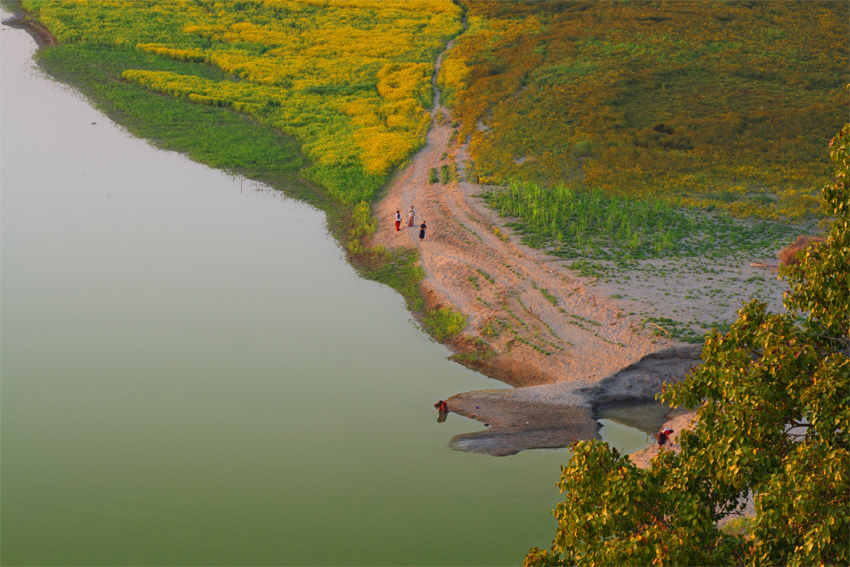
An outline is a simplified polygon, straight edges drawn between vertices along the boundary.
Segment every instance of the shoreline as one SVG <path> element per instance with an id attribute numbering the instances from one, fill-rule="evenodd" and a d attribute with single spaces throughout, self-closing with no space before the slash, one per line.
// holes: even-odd
<path id="1" fill-rule="evenodd" d="M 55 38 L 46 27 L 35 21 L 31 20 L 22 5 L 21 0 L 7 0 L 4 4 L 10 11 L 11 17 L 3 21 L 3 24 L 14 28 L 21 29 L 29 33 L 36 43 L 39 49 L 46 46 L 52 46 L 58 44 Z"/>
<path id="2" fill-rule="evenodd" d="M 697 362 L 701 348 L 654 336 L 639 327 L 638 321 L 591 285 L 540 252 L 525 247 L 505 229 L 503 221 L 476 196 L 482 188 L 469 182 L 429 183 L 429 173 L 454 165 L 462 176 L 465 148 L 453 141 L 449 110 L 441 105 L 436 80 L 443 54 L 437 60 L 432 81 L 433 98 L 432 123 L 424 145 L 406 168 L 394 176 L 383 196 L 373 204 L 373 216 L 378 219 L 378 228 L 367 244 L 391 249 L 418 249 L 425 276 L 420 289 L 426 304 L 421 314 L 446 307 L 468 316 L 467 329 L 445 343 L 454 353 L 452 360 L 514 387 L 508 390 L 481 390 L 456 394 L 447 399 L 451 411 L 486 424 L 487 430 L 459 435 L 449 442 L 454 449 L 498 455 L 512 454 L 525 449 L 564 447 L 579 439 L 598 438 L 597 407 L 606 403 L 652 401 L 664 381 L 679 381 Z M 397 210 L 405 215 L 411 204 L 417 212 L 412 227 L 396 231 L 392 220 Z M 426 239 L 419 241 L 417 225 L 424 220 L 428 226 Z"/>
<path id="3" fill-rule="evenodd" d="M 713 317 L 733 319 L 738 308 L 705 296 L 695 299 L 668 291 L 670 285 L 692 286 L 706 274 L 678 273 L 669 277 L 664 270 L 640 281 L 627 277 L 613 284 L 575 275 L 564 260 L 526 246 L 477 195 L 487 187 L 455 179 L 446 184 L 429 182 L 429 173 L 444 166 L 456 168 L 462 178 L 467 148 L 453 139 L 450 110 L 442 106 L 434 78 L 432 124 L 424 146 L 405 169 L 396 174 L 379 200 L 373 204 L 373 216 L 378 219 L 378 229 L 367 241 L 368 246 L 418 250 L 425 277 L 420 288 L 426 303 L 422 313 L 446 307 L 468 316 L 466 330 L 444 343 L 455 353 L 450 359 L 514 387 L 509 390 L 483 390 L 460 393 L 447 398 L 449 410 L 488 425 L 488 430 L 455 436 L 449 446 L 461 450 L 505 456 L 525 449 L 564 447 L 579 439 L 598 438 L 597 410 L 606 404 L 651 401 L 666 382 L 679 382 L 700 360 L 702 344 L 685 344 L 662 334 L 654 324 L 647 328 L 633 310 L 636 302 L 665 316 L 681 311 L 710 310 Z M 763 297 L 773 309 L 781 306 L 783 286 L 769 269 L 775 262 L 741 254 L 706 273 L 723 273 L 727 279 L 711 284 L 723 286 L 724 297 Z M 412 204 L 417 212 L 413 227 L 396 232 L 392 220 L 397 210 L 404 216 Z M 663 266 L 695 263 L 696 258 L 654 262 Z M 417 226 L 424 219 L 428 226 L 426 239 L 419 242 Z M 443 55 L 453 46 L 451 42 L 437 60 L 433 78 L 438 74 Z"/>
<path id="4" fill-rule="evenodd" d="M 579 439 L 598 438 L 597 411 L 602 405 L 653 400 L 664 381 L 679 381 L 699 360 L 700 346 L 687 345 L 644 329 L 626 301 L 613 300 L 612 287 L 575 275 L 562 260 L 522 245 L 497 214 L 476 196 L 483 186 L 463 181 L 429 184 L 430 170 L 453 165 L 462 177 L 467 148 L 452 138 L 450 111 L 441 105 L 436 81 L 443 55 L 454 45 L 452 39 L 438 57 L 432 79 L 434 102 L 431 110 L 432 122 L 425 143 L 404 169 L 397 172 L 372 206 L 379 227 L 367 245 L 384 245 L 389 251 L 418 249 L 425 277 L 419 288 L 425 307 L 413 316 L 419 320 L 430 310 L 447 307 L 469 316 L 465 331 L 444 343 L 454 352 L 452 360 L 513 387 L 509 390 L 483 390 L 460 393 L 447 398 L 451 411 L 487 424 L 490 429 L 456 436 L 449 445 L 459 450 L 505 455 L 531 448 L 564 447 Z M 9 1 L 6 5 L 13 13 L 7 24 L 27 30 L 40 47 L 57 44 L 47 29 L 27 18 L 19 2 Z M 415 224 L 427 220 L 427 238 L 419 243 L 417 228 L 395 232 L 392 220 L 395 210 L 406 211 L 413 204 L 418 212 Z M 328 210 L 328 230 L 339 238 L 345 230 Z M 745 265 L 752 259 L 744 259 L 737 273 L 767 274 L 764 270 Z M 640 296 L 638 286 L 629 282 L 630 295 Z M 676 311 L 681 302 L 668 302 L 665 309 Z M 656 286 L 643 284 L 644 291 Z"/>

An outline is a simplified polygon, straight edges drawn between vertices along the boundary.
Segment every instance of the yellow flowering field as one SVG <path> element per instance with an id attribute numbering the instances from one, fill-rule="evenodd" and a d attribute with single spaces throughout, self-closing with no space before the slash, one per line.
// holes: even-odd
<path id="1" fill-rule="evenodd" d="M 722 208 L 735 215 L 774 219 L 806 217 L 818 209 L 817 190 L 830 179 L 831 169 L 821 149 L 848 118 L 848 25 L 850 6 L 846 1 L 796 2 L 766 0 L 758 2 L 594 2 L 553 0 L 549 2 L 500 2 L 464 0 L 470 25 L 446 57 L 438 81 L 459 125 L 460 140 L 470 139 L 470 153 L 482 181 L 501 183 L 514 179 L 553 188 L 560 183 L 601 190 L 607 194 L 645 198 L 672 198 L 684 204 Z"/>
<path id="2" fill-rule="evenodd" d="M 78 44 L 136 51 L 176 60 L 206 63 L 222 70 L 227 78 L 218 80 L 174 72 L 127 69 L 122 78 L 153 91 L 202 104 L 231 108 L 299 139 L 311 164 L 303 174 L 326 187 L 338 200 L 350 204 L 371 199 L 390 173 L 422 146 L 430 123 L 431 81 L 435 58 L 449 39 L 461 31 L 461 8 L 448 0 L 192 0 L 26 0 L 23 5 L 64 44 Z"/>

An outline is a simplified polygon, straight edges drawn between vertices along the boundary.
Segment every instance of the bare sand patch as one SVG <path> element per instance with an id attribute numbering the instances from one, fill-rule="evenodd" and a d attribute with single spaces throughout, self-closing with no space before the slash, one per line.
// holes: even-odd
<path id="1" fill-rule="evenodd" d="M 678 381 L 698 362 L 700 348 L 680 343 L 642 321 L 646 314 L 699 316 L 732 321 L 742 300 L 762 296 L 772 309 L 780 305 L 784 287 L 773 272 L 749 264 L 765 259 L 742 257 L 724 265 L 693 270 L 676 261 L 654 261 L 653 270 L 608 282 L 579 277 L 560 259 L 522 245 L 493 210 L 477 197 L 483 187 L 457 179 L 446 184 L 429 182 L 429 171 L 454 164 L 462 174 L 466 160 L 465 149 L 452 135 L 448 110 L 439 104 L 439 94 L 434 83 L 433 125 L 422 148 L 408 167 L 395 176 L 383 198 L 372 207 L 379 225 L 369 245 L 418 248 L 425 275 L 422 287 L 427 307 L 448 306 L 469 316 L 467 329 L 448 344 L 456 351 L 458 362 L 516 387 L 512 390 L 469 392 L 449 398 L 449 409 L 488 424 L 491 429 L 453 441 L 453 447 L 504 455 L 524 448 L 566 445 L 577 439 L 597 436 L 593 408 L 617 380 L 624 389 L 620 401 L 653 399 L 663 380 Z M 677 372 L 634 371 L 637 366 L 657 352 L 665 352 Z M 394 221 L 396 210 L 403 215 L 402 229 L 396 232 Z M 412 227 L 407 227 L 407 212 L 412 205 L 416 213 Z M 427 223 L 426 238 L 419 239 L 419 224 Z M 638 384 L 645 383 L 629 395 L 627 382 Z M 558 418 L 544 420 L 539 416 L 548 413 Z M 500 443 L 493 439 L 500 434 L 507 436 Z"/>

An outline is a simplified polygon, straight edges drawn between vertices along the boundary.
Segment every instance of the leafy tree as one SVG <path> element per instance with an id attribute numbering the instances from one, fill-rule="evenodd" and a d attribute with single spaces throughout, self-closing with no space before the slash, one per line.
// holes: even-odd
<path id="1" fill-rule="evenodd" d="M 785 295 L 786 314 L 769 313 L 764 303 L 754 300 L 743 306 L 728 333 L 713 332 L 706 340 L 702 365 L 683 382 L 666 390 L 661 397 L 667 403 L 698 409 L 698 423 L 680 436 L 681 452 L 662 451 L 644 471 L 602 442 L 578 442 L 558 484 L 567 497 L 555 510 L 559 525 L 551 550 L 530 549 L 524 565 L 727 565 L 847 565 L 850 561 L 850 457 L 847 432 L 850 422 L 850 179 L 850 124 L 830 143 L 830 154 L 837 167 L 837 181 L 822 190 L 823 206 L 833 221 L 828 240 L 803 252 L 802 264 L 782 270 L 792 289 Z M 718 520 L 740 512 L 749 494 L 754 495 L 755 515 L 748 533 L 735 535 L 716 527 Z"/>

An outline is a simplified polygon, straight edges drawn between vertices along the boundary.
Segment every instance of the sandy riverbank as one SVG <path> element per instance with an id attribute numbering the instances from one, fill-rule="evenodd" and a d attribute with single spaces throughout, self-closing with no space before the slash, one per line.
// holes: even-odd
<path id="1" fill-rule="evenodd" d="M 397 174 L 384 196 L 372 209 L 380 224 L 369 245 L 418 248 L 426 277 L 422 285 L 428 308 L 450 307 L 468 315 L 468 327 L 449 344 L 465 365 L 515 387 L 510 390 L 486 390 L 457 394 L 448 400 L 452 411 L 485 422 L 490 429 L 457 437 L 450 443 L 458 449 L 502 455 L 533 447 L 563 447 L 576 440 L 597 436 L 595 409 L 601 404 L 651 399 L 664 381 L 676 381 L 698 362 L 700 348 L 653 335 L 654 327 L 643 328 L 640 314 L 652 313 L 656 316 L 697 312 L 712 320 L 732 320 L 740 301 L 716 301 L 708 295 L 688 300 L 687 291 L 701 284 L 699 273 L 676 269 L 676 262 L 655 262 L 661 273 L 600 284 L 577 276 L 559 259 L 521 245 L 497 214 L 476 197 L 483 188 L 477 184 L 459 181 L 429 184 L 429 171 L 454 163 L 462 173 L 467 149 L 453 138 L 448 109 L 440 106 L 436 86 L 433 124 L 425 145 L 408 167 Z M 736 258 L 734 262 L 719 265 L 709 278 L 729 298 L 748 298 L 758 292 L 774 310 L 781 301 L 782 286 L 771 272 L 749 266 L 755 258 Z M 27 28 L 42 45 L 56 43 L 46 29 L 20 17 L 14 24 Z M 413 227 L 396 232 L 392 220 L 397 209 L 404 217 L 412 204 L 418 212 Z M 427 220 L 427 239 L 419 242 L 418 224 Z"/>
<path id="2" fill-rule="evenodd" d="M 653 333 L 658 329 L 642 325 L 640 316 L 650 313 L 658 317 L 699 312 L 707 319 L 733 321 L 742 300 L 757 296 L 767 301 L 771 310 L 780 308 L 784 283 L 777 281 L 775 272 L 749 265 L 764 258 L 739 257 L 717 264 L 708 275 L 676 269 L 676 264 L 693 260 L 660 261 L 655 274 L 600 284 L 575 275 L 562 260 L 522 245 L 493 210 L 477 197 L 484 187 L 463 181 L 429 184 L 429 171 L 454 163 L 462 174 L 466 149 L 452 138 L 450 111 L 440 105 L 436 85 L 433 124 L 424 147 L 394 179 L 383 198 L 372 208 L 379 225 L 369 244 L 390 248 L 417 247 L 426 277 L 421 286 L 428 310 L 448 306 L 469 316 L 466 330 L 448 344 L 463 364 L 515 387 L 511 390 L 489 390 L 461 393 L 448 399 L 450 410 L 486 423 L 489 430 L 456 437 L 451 444 L 464 450 L 502 455 L 533 447 L 563 447 L 576 440 L 598 435 L 593 413 L 598 404 L 652 399 L 663 383 L 680 380 L 699 360 L 701 345 L 687 345 Z M 723 290 L 722 302 L 704 295 L 694 298 L 686 293 L 704 279 Z M 412 228 L 407 228 L 407 211 L 412 205 L 417 212 Z M 393 220 L 398 209 L 403 217 L 402 229 L 396 232 Z M 427 222 L 427 237 L 420 241 L 418 227 L 423 220 Z"/>

